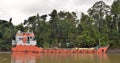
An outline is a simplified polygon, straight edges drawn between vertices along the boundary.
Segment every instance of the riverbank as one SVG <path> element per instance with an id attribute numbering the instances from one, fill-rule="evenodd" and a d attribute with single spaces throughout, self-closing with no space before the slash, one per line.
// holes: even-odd
<path id="1" fill-rule="evenodd" d="M 111 53 L 120 53 L 120 48 L 116 48 L 114 49 L 108 49 L 108 51 L 106 52 Z"/>
<path id="2" fill-rule="evenodd" d="M 6 51 L 4 52 L 0 51 L 0 53 L 12 53 L 10 51 Z"/>

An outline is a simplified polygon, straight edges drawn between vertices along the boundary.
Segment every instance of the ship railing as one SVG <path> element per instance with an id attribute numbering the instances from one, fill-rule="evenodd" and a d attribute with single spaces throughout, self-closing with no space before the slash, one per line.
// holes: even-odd
<path id="1" fill-rule="evenodd" d="M 62 50 L 60 49 L 69 50 L 95 50 L 95 48 L 42 48 L 45 49 L 51 50 L 53 49 Z"/>

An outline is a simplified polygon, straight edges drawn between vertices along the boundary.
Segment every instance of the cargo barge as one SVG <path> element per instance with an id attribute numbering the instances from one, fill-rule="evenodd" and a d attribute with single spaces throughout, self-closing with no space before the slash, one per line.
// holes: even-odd
<path id="1" fill-rule="evenodd" d="M 35 36 L 33 32 L 24 32 L 18 31 L 16 35 L 15 40 L 12 40 L 12 46 L 11 51 L 14 52 L 26 52 L 41 53 L 106 53 L 107 49 L 108 51 L 109 45 L 104 46 L 96 48 L 41 48 L 36 46 L 37 44 L 36 40 L 34 38 Z"/>

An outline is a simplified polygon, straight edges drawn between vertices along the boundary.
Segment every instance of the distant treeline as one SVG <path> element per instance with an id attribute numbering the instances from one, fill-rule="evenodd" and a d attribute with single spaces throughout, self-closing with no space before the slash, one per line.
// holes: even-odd
<path id="1" fill-rule="evenodd" d="M 12 47 L 11 43 L 13 38 L 14 40 L 15 36 L 15 35 L 18 30 L 25 32 L 29 29 L 35 33 L 35 37 L 37 41 L 37 46 L 46 48 L 51 47 L 71 48 L 76 47 L 93 47 L 99 45 L 103 46 L 104 45 L 109 44 L 107 43 L 111 44 L 111 47 L 114 48 L 120 48 L 120 0 L 115 0 L 111 6 L 106 5 L 103 1 L 99 1 L 95 3 L 92 7 L 88 9 L 88 14 L 81 13 L 81 17 L 79 18 L 77 17 L 75 12 L 61 11 L 54 10 L 49 14 L 41 15 L 41 16 L 38 14 L 34 16 L 29 17 L 27 20 L 24 20 L 24 23 L 22 23 L 16 26 L 12 24 L 12 19 L 11 17 L 9 21 L 4 20 L 0 20 L 0 50 L 3 51 L 10 50 L 11 46 Z M 50 16 L 50 20 L 48 21 L 46 21 L 46 19 L 49 15 Z"/>

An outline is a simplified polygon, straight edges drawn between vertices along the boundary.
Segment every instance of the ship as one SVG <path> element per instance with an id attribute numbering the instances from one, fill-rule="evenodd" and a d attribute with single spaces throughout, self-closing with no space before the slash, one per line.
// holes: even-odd
<path id="1" fill-rule="evenodd" d="M 33 32 L 28 32 L 30 31 L 26 32 L 22 32 L 19 30 L 16 35 L 15 38 L 15 40 L 12 40 L 12 46 L 11 51 L 14 52 L 25 52 L 40 53 L 106 53 L 110 45 L 109 44 L 105 46 L 94 48 L 96 47 L 86 48 L 42 48 L 37 46 L 37 41 L 35 40 L 35 36 Z"/>

